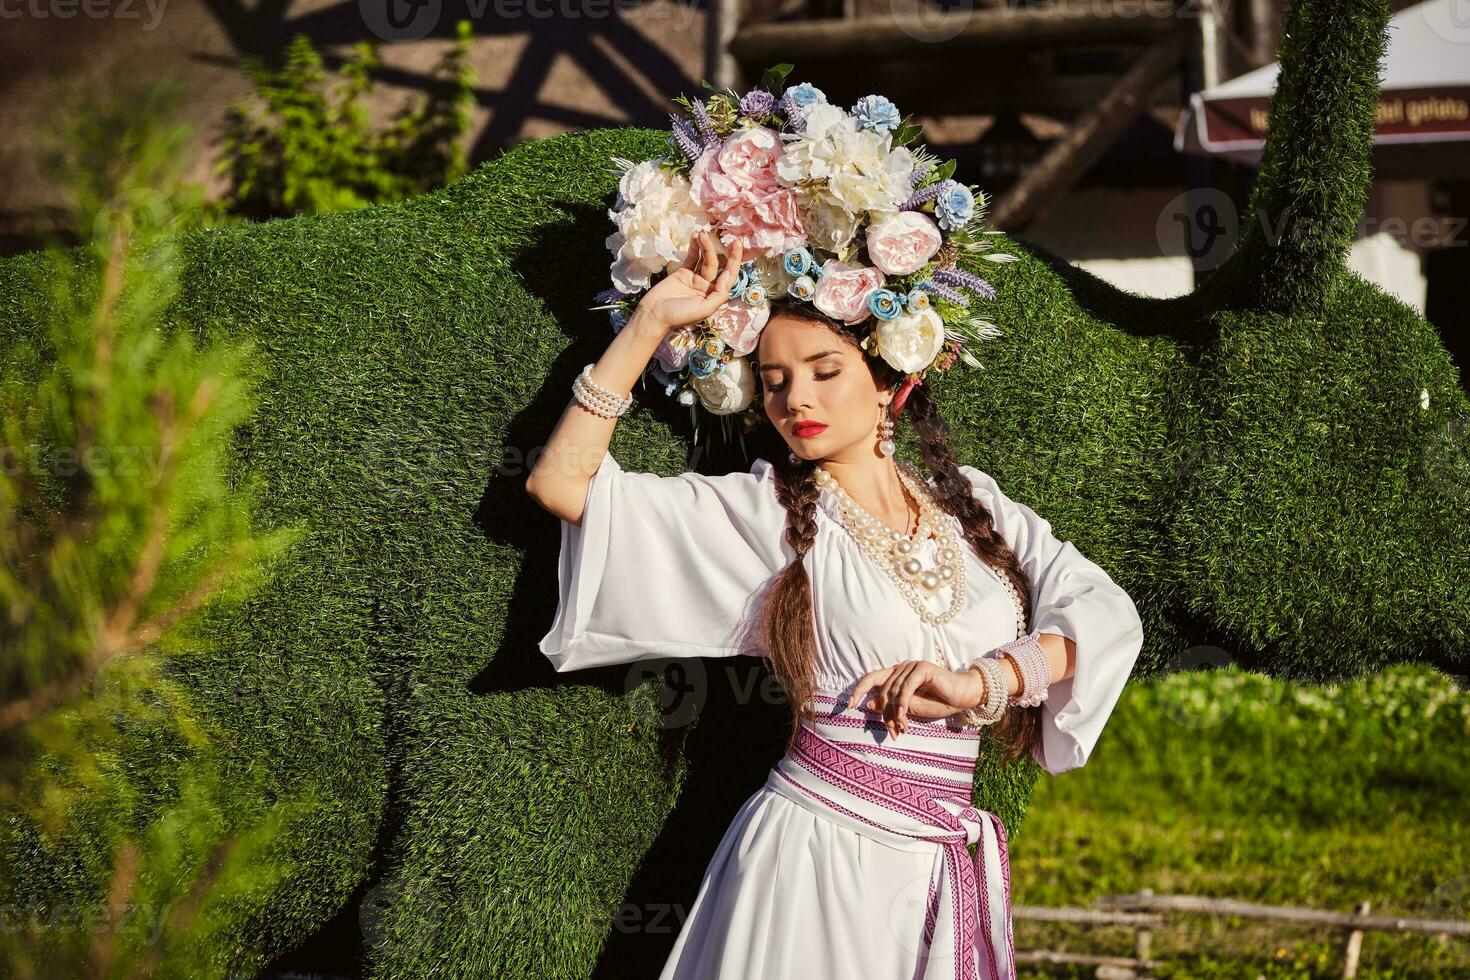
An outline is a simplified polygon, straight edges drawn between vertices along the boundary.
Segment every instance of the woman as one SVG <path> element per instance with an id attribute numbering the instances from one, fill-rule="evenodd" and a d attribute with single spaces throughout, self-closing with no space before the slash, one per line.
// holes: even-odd
<path id="1" fill-rule="evenodd" d="M 765 415 L 791 449 L 777 464 L 758 458 L 747 473 L 666 477 L 625 471 L 607 450 L 616 415 L 586 409 L 579 395 L 563 414 L 526 485 L 533 498 L 562 520 L 559 612 L 539 647 L 560 672 L 648 657 L 763 655 L 791 698 L 793 724 L 788 753 L 737 813 L 708 869 L 659 980 L 885 977 L 1006 978 L 1015 974 L 1004 827 L 994 815 L 970 806 L 980 724 L 995 722 L 1012 759 L 1030 754 L 1053 775 L 1084 764 L 1142 648 L 1142 627 L 1131 597 L 1028 507 L 1009 499 L 985 472 L 956 462 L 935 406 L 921 385 L 907 399 L 930 478 L 915 481 L 890 454 L 891 407 L 899 375 L 858 347 L 872 323 L 848 327 L 808 308 L 778 304 L 755 349 Z M 588 374 L 610 400 L 630 390 L 669 331 L 710 316 L 727 297 L 741 265 L 742 245 L 733 241 L 721 269 L 717 242 L 707 231 L 694 237 L 683 265 L 654 286 Z M 938 588 L 918 588 L 887 566 L 913 557 Z M 978 844 L 972 864 L 964 845 Z"/>

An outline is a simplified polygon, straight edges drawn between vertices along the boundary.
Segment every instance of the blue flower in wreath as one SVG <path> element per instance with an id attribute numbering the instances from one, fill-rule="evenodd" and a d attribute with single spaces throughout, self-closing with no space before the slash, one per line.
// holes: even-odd
<path id="1" fill-rule="evenodd" d="M 740 264 L 737 279 L 730 289 L 729 298 L 734 299 L 743 299 L 747 289 L 752 285 L 758 282 L 754 260 Z"/>
<path id="2" fill-rule="evenodd" d="M 792 297 L 804 301 L 809 301 L 813 298 L 816 288 L 815 280 L 809 275 L 801 275 L 790 283 L 787 290 Z"/>
<path id="3" fill-rule="evenodd" d="M 805 82 L 787 89 L 782 98 L 793 107 L 802 108 L 819 103 L 825 103 L 827 99 L 825 93 L 811 84 Z"/>
<path id="4" fill-rule="evenodd" d="M 814 267 L 814 261 L 808 249 L 804 247 L 788 250 L 784 253 L 782 262 L 783 270 L 788 276 L 799 277 L 807 274 Z"/>
<path id="5" fill-rule="evenodd" d="M 892 320 L 902 312 L 902 302 L 898 294 L 888 288 L 879 288 L 870 292 L 868 296 L 868 308 L 879 320 Z"/>
<path id="6" fill-rule="evenodd" d="M 722 365 L 723 342 L 718 342 L 707 348 L 698 348 L 690 352 L 688 364 L 691 374 L 697 379 L 706 379 L 719 372 Z"/>
<path id="7" fill-rule="evenodd" d="M 965 184 L 952 180 L 947 180 L 945 188 L 936 199 L 935 213 L 941 228 L 947 231 L 959 230 L 967 224 L 974 213 L 975 203 L 972 192 Z"/>
<path id="8" fill-rule="evenodd" d="M 902 118 L 895 104 L 882 95 L 869 95 L 862 98 L 853 106 L 852 115 L 857 121 L 860 128 L 883 134 L 897 129 L 902 124 Z"/>

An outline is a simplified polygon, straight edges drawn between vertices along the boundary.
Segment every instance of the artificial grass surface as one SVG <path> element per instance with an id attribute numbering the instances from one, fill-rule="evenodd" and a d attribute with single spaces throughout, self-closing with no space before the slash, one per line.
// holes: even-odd
<path id="1" fill-rule="evenodd" d="M 256 337 L 268 378 L 259 415 L 237 441 L 238 460 L 271 483 L 275 517 L 308 520 L 314 537 L 240 624 L 221 624 L 223 653 L 189 672 L 202 702 L 236 733 L 229 756 L 239 766 L 279 774 L 281 794 L 312 778 L 337 788 L 337 800 L 300 826 L 291 881 L 221 932 L 221 955 L 245 970 L 302 940 L 358 887 L 375 881 L 366 970 L 372 977 L 637 975 L 657 972 L 729 817 L 775 762 L 785 706 L 750 693 L 751 663 L 680 664 L 704 708 L 697 725 L 658 706 L 659 687 L 622 668 L 558 677 L 534 647 L 555 613 L 557 523 L 523 494 L 527 462 L 568 403 L 571 379 L 606 346 L 611 330 L 589 297 L 606 285 L 606 210 L 616 187 L 611 158 L 645 159 L 664 151 L 663 132 L 609 128 L 523 143 L 443 189 L 396 205 L 215 230 L 188 238 L 185 284 L 169 323 L 205 338 Z M 1458 432 L 1470 413 L 1434 327 L 1339 266 L 1352 230 L 1327 221 L 1328 238 L 1251 239 L 1198 294 L 1156 302 L 1118 292 L 1017 237 L 995 239 L 1023 261 L 987 270 L 1000 295 L 987 310 L 1006 333 L 980 351 L 984 372 L 954 371 L 935 387 L 958 453 L 1045 517 L 1134 596 L 1146 623 L 1140 678 L 1211 657 L 1301 678 L 1369 672 L 1401 659 L 1466 671 L 1468 465 Z M 1292 88 L 1255 199 L 1309 221 L 1359 210 L 1366 183 L 1367 130 L 1320 125 L 1320 118 L 1362 121 L 1364 83 L 1381 51 L 1385 6 L 1359 1 L 1293 7 L 1282 57 L 1288 76 L 1323 58 L 1344 85 Z M 749 467 L 726 446 L 690 459 L 686 410 L 650 393 L 619 421 L 611 450 L 631 468 L 665 474 Z M 1036 768 L 998 769 L 987 759 L 977 774 L 977 800 L 1021 833 Z M 20 289 L 28 258 L 0 264 L 0 337 L 26 332 L 38 312 Z M 85 872 L 65 872 L 56 889 L 96 887 Z M 220 693 L 244 673 L 256 683 L 248 697 Z M 1309 147 L 1283 136 L 1294 126 L 1313 126 Z M 137 769 L 152 772 L 163 760 L 140 748 Z"/>

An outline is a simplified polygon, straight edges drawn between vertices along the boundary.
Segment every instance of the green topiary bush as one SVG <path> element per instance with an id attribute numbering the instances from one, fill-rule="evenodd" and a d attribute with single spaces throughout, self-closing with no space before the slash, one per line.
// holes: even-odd
<path id="1" fill-rule="evenodd" d="M 606 284 L 606 211 L 615 189 L 609 158 L 643 159 L 664 152 L 663 132 L 610 128 L 525 142 L 443 189 L 396 204 L 191 235 L 174 324 L 205 336 L 252 334 L 266 363 L 263 407 L 236 452 L 275 488 L 279 512 L 313 522 L 317 544 L 247 624 L 250 643 L 236 645 L 211 671 L 259 678 L 255 696 L 212 701 L 221 718 L 239 725 L 241 757 L 285 771 L 334 768 L 347 787 L 373 777 L 352 690 L 383 691 L 389 804 L 374 820 L 349 807 L 302 829 L 301 863 L 265 926 L 241 931 L 279 952 L 321 921 L 321 894 L 342 902 L 353 885 L 368 885 L 361 912 L 371 976 L 572 976 L 656 974 L 731 812 L 760 782 L 779 751 L 783 714 L 752 663 L 684 661 L 674 683 L 699 692 L 698 725 L 659 705 L 661 687 L 623 669 L 557 677 L 535 650 L 555 611 L 557 524 L 523 495 L 527 461 L 567 404 L 572 377 L 607 344 L 609 325 L 588 299 Z M 1466 401 L 1433 327 L 1341 266 L 1367 186 L 1373 93 L 1388 12 L 1384 2 L 1314 0 L 1292 6 L 1282 47 L 1283 82 L 1253 206 L 1309 231 L 1274 242 L 1251 235 L 1205 287 L 1187 297 L 1156 301 L 1122 293 L 1016 237 L 998 243 L 1024 259 L 1000 269 L 994 317 L 1007 333 L 984 350 L 985 373 L 958 372 L 936 390 L 960 452 L 1037 510 L 1135 597 L 1147 624 L 1140 674 L 1162 673 L 1202 655 L 1301 680 L 1363 674 L 1402 660 L 1467 671 L 1470 469 L 1465 454 Z M 686 411 L 653 391 L 618 423 L 612 451 L 631 468 L 667 474 L 748 466 L 728 448 L 690 458 Z M 1018 828 L 1037 769 L 984 766 L 979 801 Z M 26 332 L 33 311 L 12 287 L 26 259 L 0 264 L 0 337 Z M 336 856 L 378 844 L 372 877 Z"/>

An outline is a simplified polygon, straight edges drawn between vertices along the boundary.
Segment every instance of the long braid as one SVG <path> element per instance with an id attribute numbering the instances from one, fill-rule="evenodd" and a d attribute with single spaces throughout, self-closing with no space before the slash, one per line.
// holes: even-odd
<path id="1" fill-rule="evenodd" d="M 778 499 L 787 510 L 786 539 L 795 551 L 797 557 L 785 567 L 770 588 L 763 607 L 760 630 L 764 635 L 770 666 L 792 704 L 791 727 L 788 737 L 787 752 L 793 749 L 803 713 L 809 718 L 815 717 L 810 699 L 815 687 L 814 673 L 817 654 L 815 639 L 810 626 L 813 610 L 811 585 L 804 560 L 816 537 L 819 488 L 813 476 L 815 463 L 799 458 L 797 463 L 781 462 L 775 469 L 775 487 Z"/>
<path id="2" fill-rule="evenodd" d="M 909 415 L 926 465 L 935 478 L 937 502 L 941 508 L 959 519 L 966 538 L 981 558 L 1010 579 L 1021 597 L 1025 621 L 1030 626 L 1034 610 L 1031 586 L 1017 555 L 995 526 L 992 513 L 975 497 L 970 481 L 961 473 L 948 437 L 948 428 L 924 384 L 911 389 L 905 408 Z M 1041 705 L 1029 708 L 1012 704 L 995 727 L 994 736 L 1006 746 L 1005 760 L 1013 762 L 1025 757 L 1040 742 L 1042 713 Z"/>

